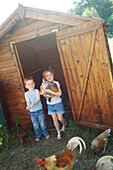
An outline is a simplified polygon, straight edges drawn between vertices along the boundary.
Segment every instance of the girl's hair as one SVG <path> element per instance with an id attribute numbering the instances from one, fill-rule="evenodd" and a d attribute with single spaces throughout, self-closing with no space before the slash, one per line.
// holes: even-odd
<path id="1" fill-rule="evenodd" d="M 34 82 L 34 78 L 32 76 L 28 76 L 24 78 L 24 84 L 26 87 L 26 82 L 29 80 L 33 80 Z"/>
<path id="2" fill-rule="evenodd" d="M 51 72 L 55 78 L 55 73 L 53 69 L 49 68 L 48 68 L 46 69 L 45 69 L 42 75 L 45 79 L 46 77 L 46 72 Z"/>

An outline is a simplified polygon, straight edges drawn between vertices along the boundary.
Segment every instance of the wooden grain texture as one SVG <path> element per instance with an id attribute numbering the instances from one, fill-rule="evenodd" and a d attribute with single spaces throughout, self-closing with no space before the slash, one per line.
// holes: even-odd
<path id="1" fill-rule="evenodd" d="M 113 91 L 112 87 L 111 70 L 107 48 L 106 43 L 104 36 L 104 32 L 102 27 L 97 27 L 102 23 L 98 22 L 91 22 L 93 23 L 88 23 L 74 28 L 70 28 L 65 31 L 58 32 L 57 35 L 58 36 L 57 41 L 60 47 L 59 48 L 60 52 L 62 49 L 61 61 L 62 59 L 63 70 L 67 69 L 67 74 L 65 74 L 65 78 L 68 80 L 67 84 L 67 88 L 69 88 L 70 93 L 69 97 L 73 108 L 75 107 L 77 108 L 72 110 L 75 119 L 78 118 L 75 122 L 82 125 L 86 122 L 86 126 L 90 126 L 94 127 L 97 123 L 99 128 L 112 127 L 113 122 L 112 109 L 112 101 L 113 103 L 112 97 Z M 93 30 L 95 33 L 95 27 L 97 30 L 92 38 Z M 73 98 L 72 92 L 77 91 Z M 71 35 L 69 36 L 66 39 L 66 35 Z M 89 32 L 85 32 L 88 28 Z M 62 58 L 66 58 L 63 61 Z M 73 34 L 75 30 L 75 35 Z M 74 104 L 77 103 L 77 106 Z M 78 31 L 78 36 L 77 34 Z M 91 46 L 92 43 L 92 48 Z M 74 70 L 72 71 L 69 70 Z"/>

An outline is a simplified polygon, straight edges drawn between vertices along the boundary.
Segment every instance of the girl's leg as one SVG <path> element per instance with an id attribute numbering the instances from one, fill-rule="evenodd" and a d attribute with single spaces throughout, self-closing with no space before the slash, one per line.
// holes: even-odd
<path id="1" fill-rule="evenodd" d="M 59 124 L 57 114 L 55 113 L 56 114 L 51 114 L 54 124 L 54 125 L 56 129 L 58 134 L 57 137 L 58 140 L 61 140 L 61 137 Z"/>
<path id="2" fill-rule="evenodd" d="M 65 120 L 63 116 L 63 114 L 57 114 L 59 122 L 60 121 L 65 127 Z"/>
<path id="3" fill-rule="evenodd" d="M 51 114 L 54 124 L 55 127 L 58 133 L 60 130 L 58 119 L 56 112 L 55 114 Z"/>
<path id="4" fill-rule="evenodd" d="M 59 120 L 62 124 L 61 132 L 65 131 L 66 125 L 65 118 L 64 120 L 63 114 L 57 114 Z"/>

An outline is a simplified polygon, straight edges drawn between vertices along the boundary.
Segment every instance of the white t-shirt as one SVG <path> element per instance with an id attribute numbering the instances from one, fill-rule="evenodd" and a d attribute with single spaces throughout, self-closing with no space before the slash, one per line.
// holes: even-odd
<path id="1" fill-rule="evenodd" d="M 48 98 L 46 98 L 46 100 L 47 104 L 54 105 L 52 104 L 56 104 L 62 101 L 61 97 L 59 96 L 54 96 L 53 98 L 52 96 L 50 103 Z M 53 83 L 57 84 L 57 86 L 60 85 L 59 82 L 54 80 Z M 48 83 L 48 82 L 47 81 L 47 83 Z"/>

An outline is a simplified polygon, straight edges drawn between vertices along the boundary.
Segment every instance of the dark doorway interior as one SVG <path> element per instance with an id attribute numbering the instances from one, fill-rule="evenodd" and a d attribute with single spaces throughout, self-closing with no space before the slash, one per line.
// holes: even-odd
<path id="1" fill-rule="evenodd" d="M 51 66 L 54 70 L 56 74 L 55 77 L 55 79 L 59 81 L 61 85 L 61 88 L 63 92 L 62 99 L 63 97 L 63 102 L 66 110 L 67 108 L 70 112 L 71 110 L 67 90 L 64 77 L 60 60 L 59 53 L 57 47 L 56 41 L 56 37 L 54 33 L 47 35 L 26 41 L 18 43 L 16 45 L 18 51 L 19 57 L 23 72 L 24 76 L 32 75 L 34 78 L 36 84 L 36 88 L 40 89 L 40 87 L 42 80 L 42 76 L 43 70 L 49 66 Z M 41 99 L 44 107 L 45 115 L 47 112 L 47 108 L 45 102 L 45 100 L 42 96 Z M 70 115 L 71 115 L 72 118 L 72 112 Z"/>

